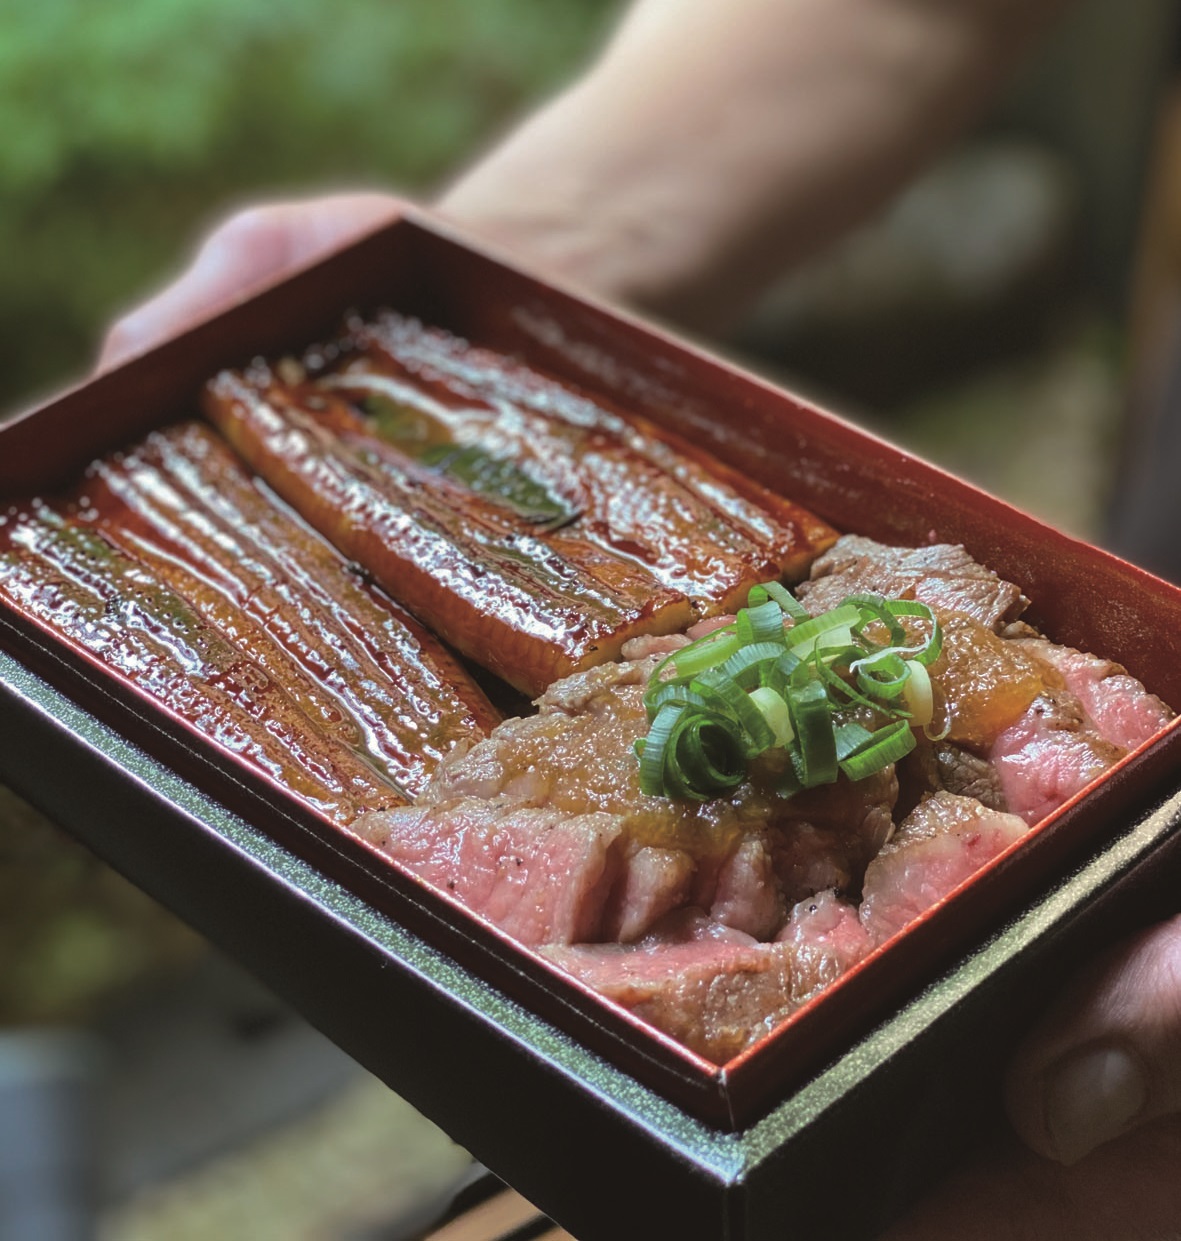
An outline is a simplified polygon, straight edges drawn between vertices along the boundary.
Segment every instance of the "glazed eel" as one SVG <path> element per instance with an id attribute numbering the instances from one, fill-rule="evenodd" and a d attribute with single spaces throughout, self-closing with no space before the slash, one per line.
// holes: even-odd
<path id="1" fill-rule="evenodd" d="M 136 445 L 95 462 L 74 492 L 53 501 L 34 499 L 12 507 L 0 520 L 0 596 L 97 660 L 176 715 L 334 821 L 345 825 L 361 812 L 401 804 L 414 797 L 452 746 L 481 737 L 501 717 L 457 660 L 413 619 L 360 576 L 340 555 L 246 472 L 228 446 L 205 424 L 194 419 L 151 434 Z"/>
<path id="2" fill-rule="evenodd" d="M 387 311 L 368 321 L 353 320 L 342 339 L 295 360 L 220 373 L 206 388 L 205 411 L 250 465 L 307 520 L 457 650 L 532 697 L 562 676 L 617 657 L 624 643 L 635 635 L 679 632 L 698 619 L 726 612 L 744 600 L 751 585 L 772 578 L 798 579 L 837 533 L 813 515 L 713 461 L 693 445 L 637 417 L 623 414 L 497 354 Z"/>

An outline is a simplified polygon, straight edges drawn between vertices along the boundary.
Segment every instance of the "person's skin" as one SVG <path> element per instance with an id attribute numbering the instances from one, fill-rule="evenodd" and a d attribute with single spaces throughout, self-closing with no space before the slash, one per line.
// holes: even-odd
<path id="1" fill-rule="evenodd" d="M 448 188 L 434 205 L 467 230 L 524 257 L 533 266 L 691 329 L 717 331 L 727 326 L 772 278 L 863 221 L 962 128 L 1029 44 L 1067 0 L 644 0 L 640 0 L 592 66 Z M 101 357 L 104 366 L 172 332 L 193 312 L 203 313 L 288 261 L 298 248 L 281 207 L 242 214 L 217 231 L 179 285 L 116 324 Z M 329 247 L 338 230 L 361 229 L 380 218 L 382 207 L 373 195 L 348 196 L 291 224 L 310 245 Z M 236 278 L 220 264 L 231 248 L 243 266 Z"/>
<path id="2" fill-rule="evenodd" d="M 842 235 L 886 201 L 973 117 L 1023 51 L 1063 5 L 1063 0 L 692 0 L 646 0 L 633 8 L 592 69 L 529 119 L 447 191 L 440 205 L 471 229 L 530 256 L 531 261 L 690 328 L 724 329 L 775 276 Z"/>
<path id="3" fill-rule="evenodd" d="M 1054 0 L 663 0 L 641 0 L 591 69 L 466 173 L 433 206 L 440 214 L 534 266 L 610 300 L 625 302 L 698 331 L 727 324 L 770 278 L 861 220 L 962 126 L 1023 47 L 1061 6 Z M 1088 965 L 1040 1019 L 1010 1063 L 1005 1101 L 1014 1130 L 938 1187 L 888 1234 L 889 1241 L 1181 1237 L 1181 922 L 1180 918 L 1150 929 Z M 190 268 L 165 291 L 115 324 L 104 343 L 99 366 L 114 366 L 283 272 L 392 217 L 401 204 L 394 196 L 368 193 L 265 206 L 240 213 L 210 235 Z"/>

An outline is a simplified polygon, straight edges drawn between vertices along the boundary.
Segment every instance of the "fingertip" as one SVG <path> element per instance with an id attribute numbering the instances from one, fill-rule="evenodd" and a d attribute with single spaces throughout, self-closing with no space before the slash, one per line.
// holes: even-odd
<path id="1" fill-rule="evenodd" d="M 226 219 L 205 238 L 189 267 L 159 293 L 121 317 L 108 331 L 99 350 L 94 369 L 100 373 L 123 363 L 225 309 L 267 281 L 300 264 L 316 258 L 395 217 L 405 206 L 404 200 L 376 191 L 284 203 L 259 204 L 239 211 Z"/>
<path id="2" fill-rule="evenodd" d="M 1142 1118 L 1149 1099 L 1148 1075 L 1136 1050 L 1122 1041 L 1097 1041 L 1072 1050 L 1052 1061 L 1031 1078 L 1016 1074 L 1010 1081 L 1006 1102 L 1011 1122 L 1022 1141 L 1036 1153 L 1070 1166 L 1098 1147 L 1126 1132 Z"/>
<path id="3" fill-rule="evenodd" d="M 1031 1030 L 1011 1060 L 1006 1078 L 1005 1101 L 1011 1125 L 1024 1143 L 1037 1153 L 1067 1165 L 1145 1122 L 1181 1111 L 1181 918 L 1176 918 L 1139 933 L 1086 965 Z"/>
<path id="4" fill-rule="evenodd" d="M 110 327 L 102 341 L 94 365 L 94 371 L 99 374 L 115 368 L 147 350 L 167 337 L 168 326 L 152 315 L 151 307 L 155 302 L 149 302 L 123 316 Z"/>
<path id="5" fill-rule="evenodd" d="M 183 277 L 178 284 L 128 312 L 110 327 L 101 344 L 95 364 L 96 373 L 102 373 L 126 362 L 173 336 L 192 315 L 213 309 L 200 298 L 191 296 L 193 292 L 188 277 Z"/>

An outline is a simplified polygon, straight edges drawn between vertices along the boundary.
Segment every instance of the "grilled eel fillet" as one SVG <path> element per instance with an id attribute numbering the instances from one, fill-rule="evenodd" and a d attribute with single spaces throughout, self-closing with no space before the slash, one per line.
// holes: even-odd
<path id="1" fill-rule="evenodd" d="M 837 534 L 818 518 L 713 461 L 698 448 L 639 418 L 624 415 L 494 353 L 386 311 L 370 323 L 352 322 L 343 340 L 294 362 L 222 372 L 205 389 L 205 411 L 250 464 L 304 517 L 455 648 L 533 697 L 558 678 L 616 657 L 629 637 L 678 631 L 701 618 L 733 610 L 759 580 L 798 578 Z"/>
<path id="2" fill-rule="evenodd" d="M 339 554 L 250 478 L 232 452 L 207 424 L 193 420 L 152 434 L 130 449 L 98 460 L 75 493 L 54 502 L 30 501 L 0 519 L 0 596 L 104 664 L 221 746 L 283 785 L 305 803 L 343 825 L 365 811 L 404 804 L 418 793 L 441 758 L 458 742 L 478 741 L 500 717 L 479 688 L 429 633 L 356 575 Z"/>

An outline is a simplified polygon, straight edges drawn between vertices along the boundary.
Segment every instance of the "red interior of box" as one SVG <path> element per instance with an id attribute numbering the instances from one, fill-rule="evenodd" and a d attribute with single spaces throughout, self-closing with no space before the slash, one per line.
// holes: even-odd
<path id="1" fill-rule="evenodd" d="M 679 431 L 759 481 L 813 510 L 839 528 L 902 544 L 961 542 L 975 558 L 1021 586 L 1033 602 L 1027 617 L 1056 641 L 1117 659 L 1165 701 L 1181 705 L 1181 591 L 1130 565 L 1067 536 L 833 416 L 654 330 L 505 266 L 425 219 L 411 215 L 129 363 L 0 428 L 0 496 L 7 500 L 65 486 L 91 459 L 150 428 L 190 412 L 202 381 L 221 367 L 297 349 L 333 332 L 345 310 L 390 306 L 501 350 Z M 5 609 L 2 641 L 72 696 L 211 791 L 274 831 L 293 848 L 696 1115 L 718 1126 L 742 1127 L 1011 913 L 1165 784 L 1175 783 L 1180 741 L 1177 721 L 964 886 L 745 1054 L 719 1069 L 569 978 L 439 892 L 394 868 L 370 848 L 295 804 L 282 787 L 238 763 L 85 653 L 71 650 L 28 618 Z"/>

